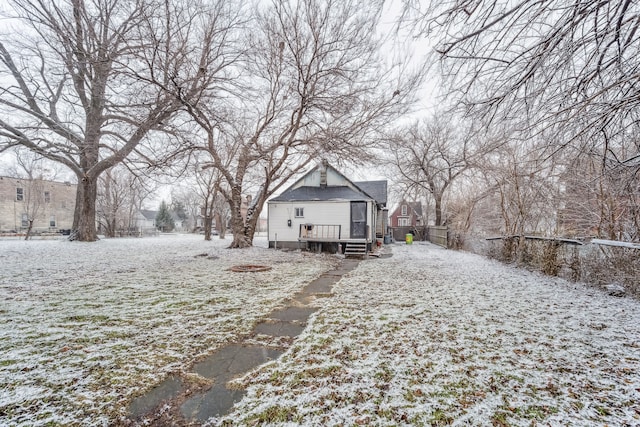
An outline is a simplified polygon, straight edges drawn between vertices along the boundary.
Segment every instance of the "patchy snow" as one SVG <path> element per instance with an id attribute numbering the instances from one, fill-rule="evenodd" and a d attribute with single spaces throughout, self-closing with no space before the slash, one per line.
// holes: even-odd
<path id="1" fill-rule="evenodd" d="M 263 423 L 278 425 L 528 425 L 640 426 L 640 301 L 628 298 L 617 298 L 591 288 L 509 267 L 471 254 L 449 251 L 427 244 L 393 245 L 393 257 L 365 261 L 336 284 L 334 297 L 320 300 L 321 308 L 310 320 L 310 325 L 281 358 L 234 381 L 249 388 L 247 395 L 226 418 L 209 420 L 212 425 L 253 425 Z"/>
<path id="2" fill-rule="evenodd" d="M 335 268 L 336 257 L 296 252 L 284 252 L 258 247 L 241 250 L 224 249 L 231 241 L 217 239 L 207 242 L 197 235 L 167 235 L 156 238 L 134 239 L 107 239 L 92 243 L 69 242 L 65 240 L 0 240 L 0 425 L 111 425 L 124 415 L 128 402 L 172 372 L 184 371 L 198 358 L 251 331 L 256 322 L 324 271 Z M 272 266 L 271 271 L 256 273 L 233 273 L 226 270 L 233 265 L 246 263 Z M 266 247 L 266 238 L 257 242 Z"/>
<path id="3" fill-rule="evenodd" d="M 428 244 L 392 245 L 393 257 L 366 260 L 336 283 L 333 296 L 314 301 L 321 309 L 310 318 L 308 328 L 294 341 L 282 357 L 235 381 L 248 387 L 247 394 L 228 417 L 210 420 L 212 425 L 388 425 L 640 425 L 640 301 L 614 297 L 588 287 L 519 270 L 471 254 L 449 251 Z M 335 266 L 336 257 L 264 249 L 226 250 L 218 238 L 206 243 L 201 236 L 163 236 L 158 238 L 105 240 L 90 244 L 62 241 L 0 241 L 0 425 L 118 425 L 129 401 L 173 372 L 185 372 L 197 358 L 249 333 L 256 322 L 317 276 Z M 236 264 L 265 264 L 274 269 L 259 273 L 231 273 L 225 270 Z"/>

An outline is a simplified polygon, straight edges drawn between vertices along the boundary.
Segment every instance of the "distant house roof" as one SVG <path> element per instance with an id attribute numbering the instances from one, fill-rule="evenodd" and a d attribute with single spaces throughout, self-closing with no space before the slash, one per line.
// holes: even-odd
<path id="1" fill-rule="evenodd" d="M 421 202 L 409 202 L 404 199 L 397 205 L 397 207 L 393 210 L 393 214 L 398 214 L 399 216 L 401 209 L 402 205 L 407 205 L 413 212 L 417 217 L 421 217 L 423 213 L 422 210 L 422 206 Z"/>
<path id="2" fill-rule="evenodd" d="M 158 213 L 158 211 L 150 210 L 144 210 L 144 209 L 139 212 L 148 220 L 155 220 L 156 217 Z"/>

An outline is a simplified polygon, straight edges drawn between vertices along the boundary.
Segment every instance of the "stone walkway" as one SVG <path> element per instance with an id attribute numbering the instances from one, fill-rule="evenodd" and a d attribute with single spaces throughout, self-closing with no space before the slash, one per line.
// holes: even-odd
<path id="1" fill-rule="evenodd" d="M 352 270 L 358 265 L 359 260 L 344 259 L 338 269 L 326 272 L 306 286 L 289 301 L 286 308 L 274 310 L 261 322 L 256 325 L 252 333 L 240 342 L 227 344 L 205 359 L 193 365 L 186 381 L 184 377 L 172 376 L 167 378 L 146 394 L 134 400 L 129 407 L 129 423 L 135 425 L 144 422 L 145 425 L 196 425 L 204 422 L 211 417 L 224 415 L 244 396 L 245 390 L 227 388 L 227 383 L 232 379 L 248 372 L 267 362 L 277 359 L 285 351 L 280 347 L 256 345 L 249 340 L 257 335 L 293 339 L 304 331 L 308 319 L 317 309 L 309 305 L 315 298 L 331 296 L 333 286 L 343 275 Z"/>

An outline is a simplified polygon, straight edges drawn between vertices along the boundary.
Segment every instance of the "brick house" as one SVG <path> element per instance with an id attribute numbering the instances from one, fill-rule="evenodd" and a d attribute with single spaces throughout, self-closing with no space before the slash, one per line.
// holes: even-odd
<path id="1" fill-rule="evenodd" d="M 422 206 L 420 202 L 409 202 L 403 199 L 394 211 L 390 214 L 390 227 L 419 227 L 424 225 L 422 219 Z"/>
<path id="2" fill-rule="evenodd" d="M 57 231 L 72 228 L 73 222 L 77 186 L 68 182 L 62 182 L 16 178 L 0 176 L 0 232 L 17 232 L 26 231 L 30 217 L 33 217 L 33 232 Z"/>

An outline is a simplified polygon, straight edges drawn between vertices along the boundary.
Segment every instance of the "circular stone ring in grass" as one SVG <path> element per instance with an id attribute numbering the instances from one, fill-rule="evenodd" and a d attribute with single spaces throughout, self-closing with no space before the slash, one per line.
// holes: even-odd
<path id="1" fill-rule="evenodd" d="M 259 265 L 237 265 L 232 267 L 228 270 L 235 272 L 257 272 L 268 271 L 272 269 L 273 268 L 269 266 Z"/>

